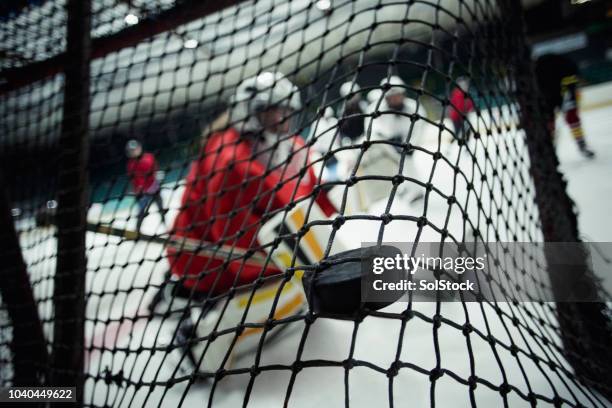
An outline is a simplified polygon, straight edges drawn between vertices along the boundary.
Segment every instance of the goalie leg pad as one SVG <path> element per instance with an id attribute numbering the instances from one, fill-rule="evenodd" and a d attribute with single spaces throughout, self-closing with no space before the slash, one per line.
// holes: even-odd
<path id="1" fill-rule="evenodd" d="M 211 306 L 206 305 L 192 309 L 191 314 L 181 325 L 175 343 L 183 349 L 184 361 L 181 366 L 193 365 L 192 369 L 204 374 L 211 374 L 221 369 L 230 367 L 235 357 L 250 353 L 258 349 L 264 330 L 266 330 L 266 341 L 274 337 L 290 323 L 273 323 L 300 313 L 304 310 L 305 298 L 301 284 L 297 277 L 283 284 L 280 280 L 267 284 L 256 290 L 246 290 L 236 293 L 232 298 L 219 300 Z M 190 333 L 190 339 L 185 341 L 186 333 Z"/>
<path id="2" fill-rule="evenodd" d="M 329 241 L 331 226 L 319 226 L 303 229 L 308 222 L 319 221 L 328 219 L 316 202 L 305 201 L 298 204 L 291 210 L 277 214 L 262 226 L 258 234 L 258 241 L 265 247 L 266 251 L 271 252 L 271 259 L 280 270 L 284 271 L 288 268 L 316 264 L 323 258 Z M 338 238 L 333 241 L 332 253 L 340 252 L 346 250 Z M 273 245 L 277 238 L 281 240 Z M 300 270 L 296 275 L 301 276 Z"/>
<path id="3" fill-rule="evenodd" d="M 289 281 L 285 281 L 285 274 L 272 279 L 258 289 L 248 288 L 239 291 L 229 298 L 223 298 L 212 305 L 206 302 L 200 307 L 192 308 L 189 319 L 193 325 L 191 341 L 183 341 L 190 349 L 184 355 L 192 355 L 195 362 L 195 369 L 202 373 L 213 373 L 222 368 L 228 368 L 235 357 L 252 352 L 258 349 L 265 331 L 265 341 L 274 337 L 291 323 L 287 322 L 274 323 L 300 313 L 305 309 L 306 300 L 301 281 L 302 273 L 299 269 L 299 265 L 311 265 L 318 262 L 323 258 L 329 237 L 324 228 L 310 228 L 304 231 L 303 226 L 310 221 L 326 219 L 325 215 L 316 203 L 302 202 L 286 213 L 278 214 L 262 226 L 258 235 L 258 240 L 268 251 L 272 251 L 271 259 L 282 272 L 293 266 L 298 269 Z M 343 250 L 339 240 L 335 240 L 337 250 Z"/>

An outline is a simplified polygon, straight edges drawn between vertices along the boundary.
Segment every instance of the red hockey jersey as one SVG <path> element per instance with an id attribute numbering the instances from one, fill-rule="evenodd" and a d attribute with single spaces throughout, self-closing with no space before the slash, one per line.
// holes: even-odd
<path id="1" fill-rule="evenodd" d="M 474 108 L 474 104 L 470 96 L 466 94 L 463 90 L 456 86 L 451 93 L 450 98 L 450 108 L 449 116 L 452 121 L 456 122 L 462 119 L 467 113 L 471 112 Z"/>
<path id="2" fill-rule="evenodd" d="M 209 244 L 233 246 L 237 248 L 248 249 L 258 245 L 256 237 L 263 215 L 285 207 L 297 198 L 312 195 L 317 181 L 311 166 L 303 177 L 285 177 L 280 169 L 267 170 L 266 164 L 254 158 L 254 142 L 241 136 L 234 128 L 224 132 L 213 134 L 207 142 L 199 159 L 193 163 L 187 178 L 180 211 L 175 220 L 172 234 L 198 240 L 205 245 Z M 189 276 L 183 283 L 188 288 L 196 286 L 198 291 L 222 293 L 234 286 L 253 282 L 261 274 L 261 267 L 245 264 L 241 258 L 224 266 L 224 258 L 216 259 L 186 251 L 178 252 L 173 248 L 167 248 L 172 273 L 177 276 Z M 325 194 L 321 193 L 316 199 L 318 204 L 326 215 L 331 215 L 335 210 Z M 268 265 L 265 274 L 279 274 L 273 265 Z M 299 137 L 294 136 L 295 147 L 305 146 Z"/>
<path id="3" fill-rule="evenodd" d="M 157 164 L 154 155 L 150 153 L 143 153 L 140 157 L 131 159 L 128 160 L 127 169 L 128 176 L 130 179 L 133 189 L 136 194 L 141 194 L 150 190 L 156 183 L 155 173 L 157 170 Z"/>

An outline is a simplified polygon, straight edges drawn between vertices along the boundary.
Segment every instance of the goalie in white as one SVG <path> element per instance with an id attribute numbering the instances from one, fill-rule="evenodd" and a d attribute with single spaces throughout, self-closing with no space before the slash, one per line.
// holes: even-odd
<path id="1" fill-rule="evenodd" d="M 368 108 L 368 115 L 365 121 L 365 139 L 374 142 L 364 154 L 357 176 L 393 176 L 399 173 L 402 156 L 404 156 L 403 167 L 401 174 L 406 177 L 417 178 L 417 171 L 412 158 L 413 150 L 406 150 L 401 146 L 406 143 L 416 144 L 423 131 L 423 111 L 416 101 L 406 96 L 406 85 L 400 77 L 396 76 L 382 79 L 380 85 L 381 91 L 368 95 L 371 103 Z M 392 186 L 391 181 L 383 180 L 362 180 L 356 184 L 366 208 L 375 202 L 389 197 Z M 423 196 L 422 188 L 409 181 L 405 181 L 397 187 L 400 198 L 409 202 L 414 202 Z"/>

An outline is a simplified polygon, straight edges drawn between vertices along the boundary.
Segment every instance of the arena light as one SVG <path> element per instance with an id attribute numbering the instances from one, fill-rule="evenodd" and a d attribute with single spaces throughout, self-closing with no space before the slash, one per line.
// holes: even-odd
<path id="1" fill-rule="evenodd" d="M 315 7 L 321 11 L 326 12 L 330 12 L 331 10 L 331 0 L 319 0 L 315 3 Z"/>
<path id="2" fill-rule="evenodd" d="M 132 13 L 130 13 L 125 16 L 124 21 L 127 25 L 134 25 L 138 24 L 139 20 L 138 16 Z"/>
<path id="3" fill-rule="evenodd" d="M 183 44 L 184 48 L 189 49 L 193 49 L 197 47 L 199 43 L 198 42 L 196 39 L 186 39 Z"/>

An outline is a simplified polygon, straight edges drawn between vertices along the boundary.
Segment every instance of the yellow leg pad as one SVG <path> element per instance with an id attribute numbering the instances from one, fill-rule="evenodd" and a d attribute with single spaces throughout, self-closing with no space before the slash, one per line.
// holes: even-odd
<path id="1" fill-rule="evenodd" d="M 277 320 L 285 318 L 290 316 L 297 312 L 304 303 L 305 299 L 304 294 L 298 293 L 291 299 L 281 307 L 276 310 L 274 314 L 274 319 Z M 254 334 L 262 332 L 264 328 L 246 328 L 242 333 L 238 339 L 238 343 L 245 338 Z M 258 323 L 265 323 L 262 321 Z"/>

